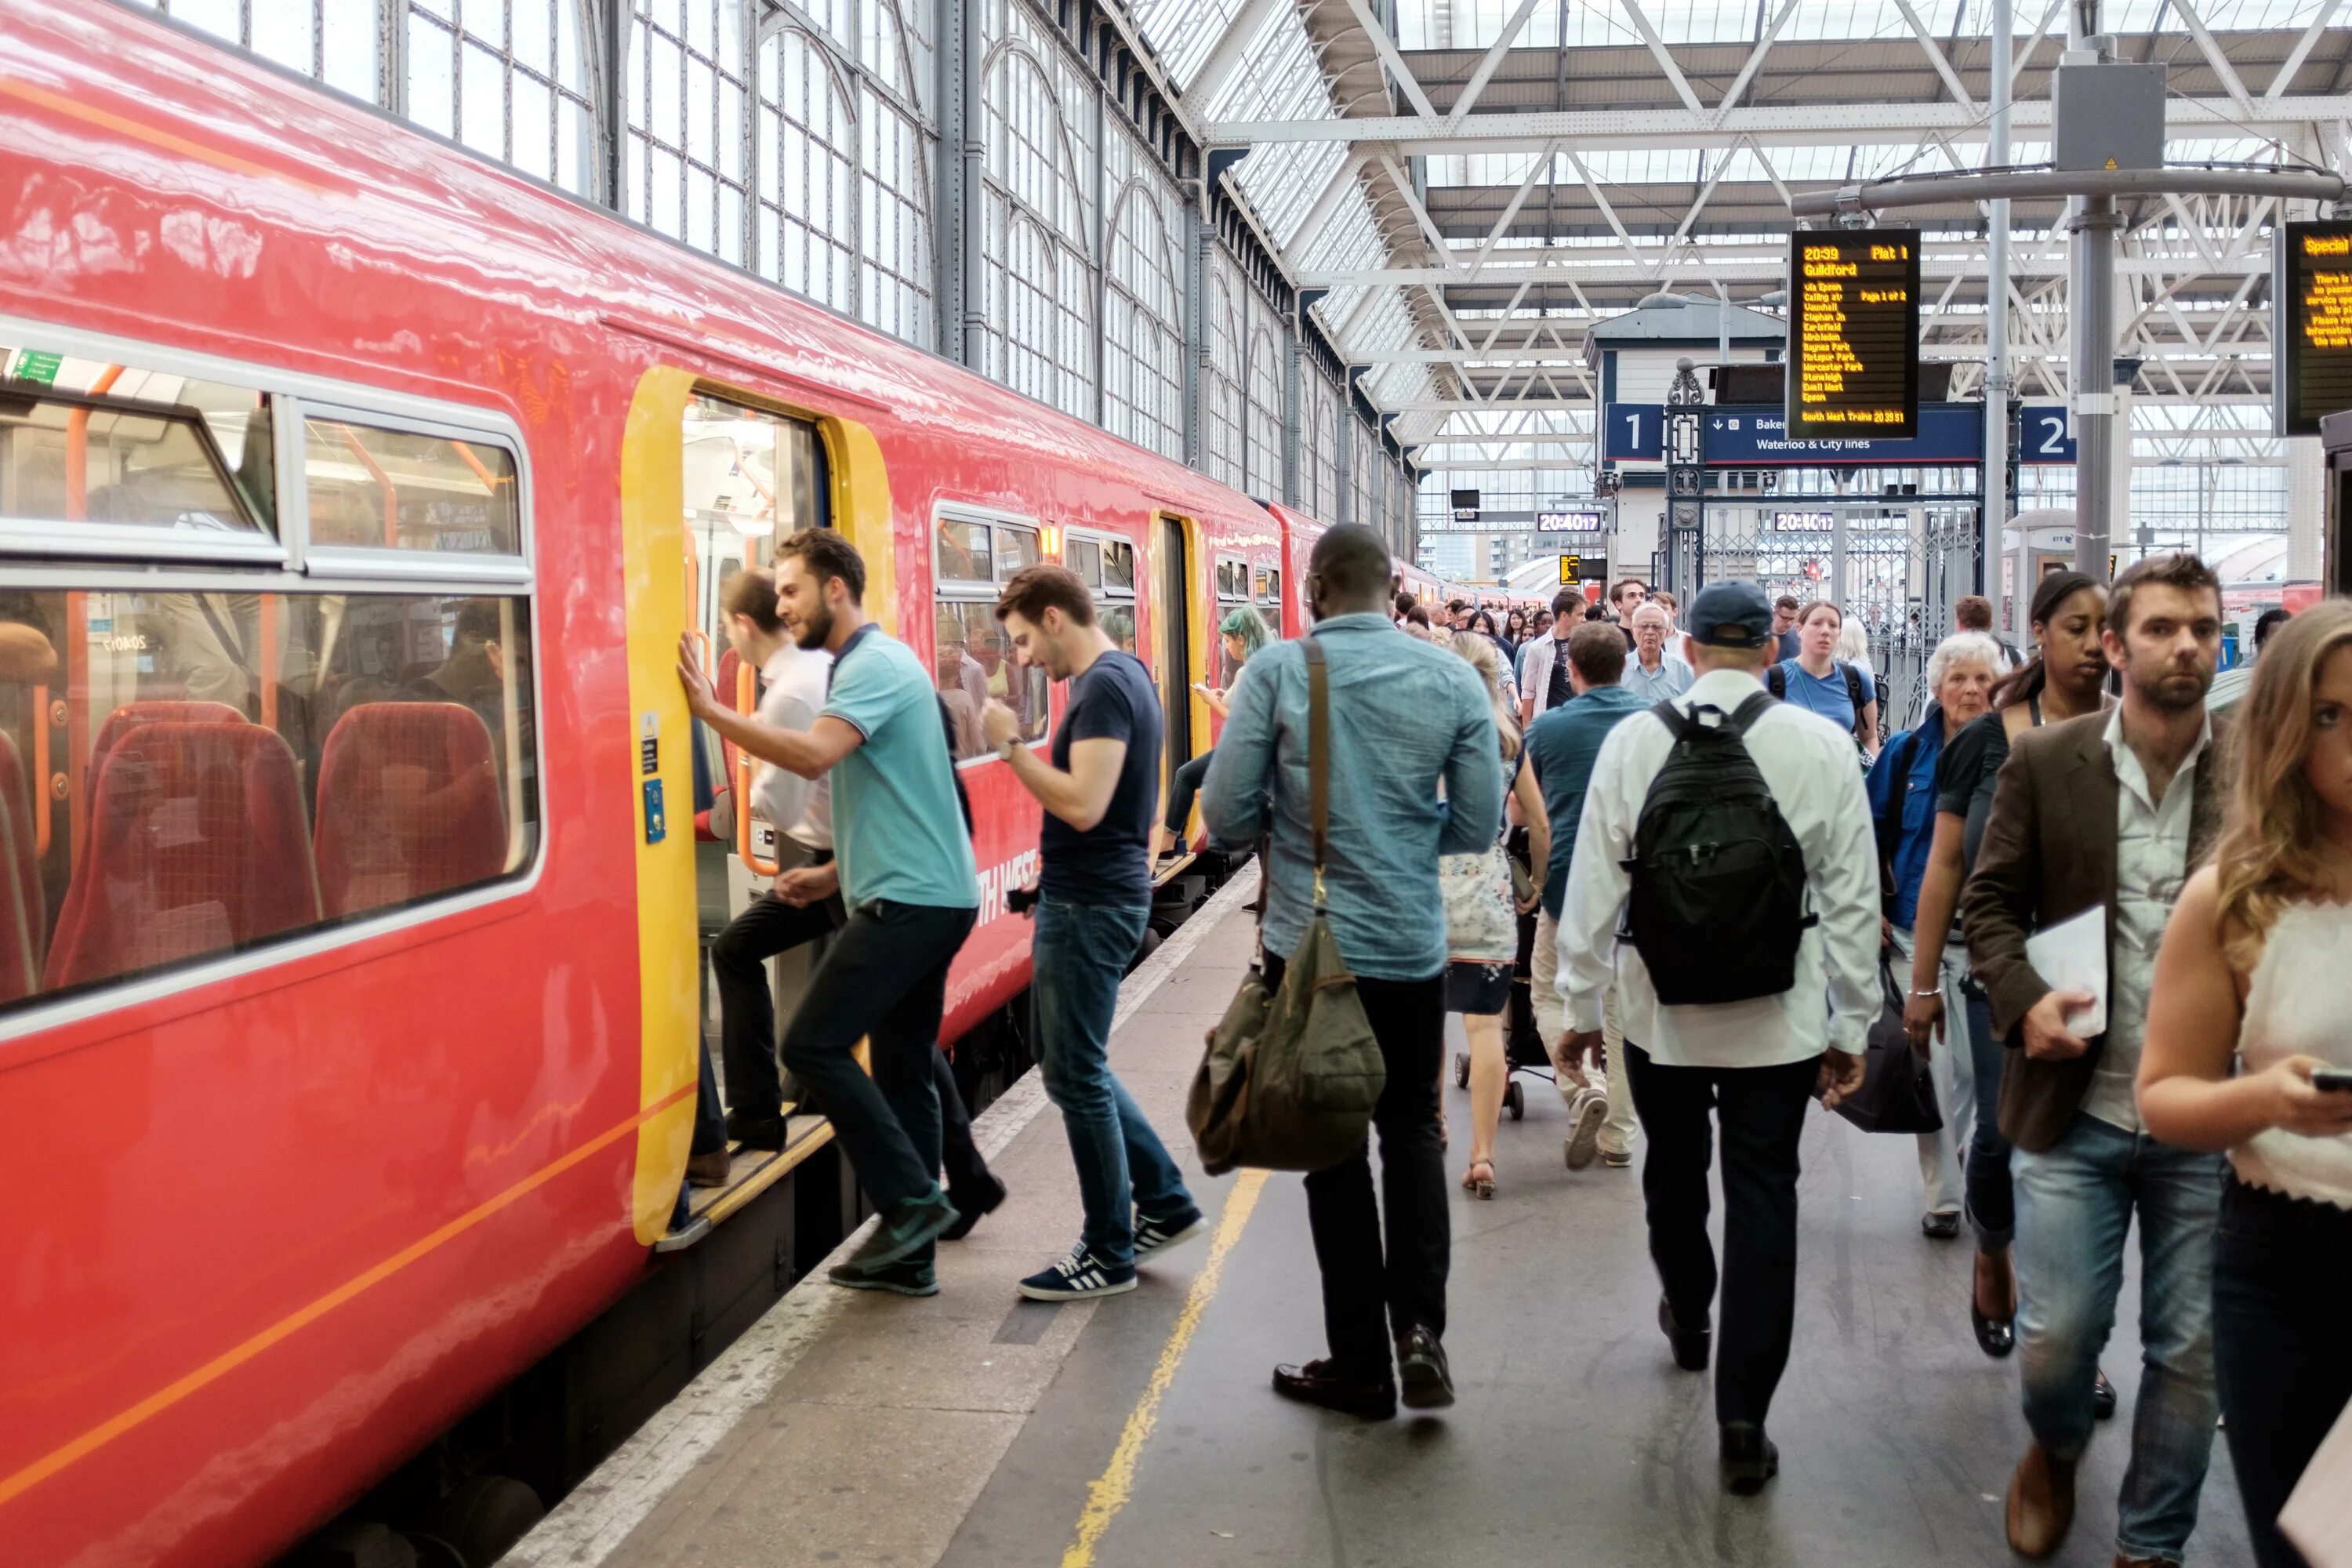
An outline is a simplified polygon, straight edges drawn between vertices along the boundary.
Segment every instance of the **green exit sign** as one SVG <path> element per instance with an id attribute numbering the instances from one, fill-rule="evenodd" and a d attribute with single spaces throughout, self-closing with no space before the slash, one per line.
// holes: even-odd
<path id="1" fill-rule="evenodd" d="M 46 385 L 54 384 L 62 363 L 62 355 L 52 353 L 26 349 L 16 351 L 9 365 L 8 374 L 11 379 L 32 382 Z"/>

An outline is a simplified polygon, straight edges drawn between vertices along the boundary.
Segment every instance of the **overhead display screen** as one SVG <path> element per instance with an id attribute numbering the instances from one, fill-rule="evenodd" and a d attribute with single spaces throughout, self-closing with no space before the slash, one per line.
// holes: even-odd
<path id="1" fill-rule="evenodd" d="M 2283 358 L 2274 382 L 2275 433 L 2282 435 L 2318 435 L 2322 416 L 2352 409 L 2352 220 L 2288 223 L 2279 229 L 2273 289 L 2276 317 L 2273 334 Z"/>
<path id="2" fill-rule="evenodd" d="M 1786 382 L 1786 436 L 1791 439 L 1861 436 L 1908 437 L 1916 433 L 1918 401 L 1918 314 L 1920 235 L 1917 229 L 1801 231 L 1791 236 L 1789 336 L 1792 369 Z"/>

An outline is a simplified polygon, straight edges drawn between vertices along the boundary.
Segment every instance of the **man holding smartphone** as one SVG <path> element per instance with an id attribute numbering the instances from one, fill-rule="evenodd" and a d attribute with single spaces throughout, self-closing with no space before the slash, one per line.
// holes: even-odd
<path id="1" fill-rule="evenodd" d="M 1157 692 L 1146 666 L 1116 647 L 1098 625 L 1086 583 L 1062 565 L 1038 564 L 1015 572 L 1002 592 L 995 612 L 1023 658 L 1069 684 L 1069 701 L 1046 758 L 1022 742 L 1018 717 L 1002 702 L 990 701 L 982 719 L 989 739 L 1045 813 L 1040 837 L 1041 871 L 1032 945 L 1034 1032 L 1045 1090 L 1062 1114 L 1079 1182 L 1085 1217 L 1079 1243 L 1063 1257 L 1019 1283 L 1022 1297 L 1046 1301 L 1074 1300 L 1133 1290 L 1137 1262 L 1199 1234 L 1206 1226 L 1171 1157 L 1108 1062 L 1108 1043 L 1120 984 L 1146 930 L 1152 889 L 1148 851 L 1160 764 L 1160 726 Z"/>

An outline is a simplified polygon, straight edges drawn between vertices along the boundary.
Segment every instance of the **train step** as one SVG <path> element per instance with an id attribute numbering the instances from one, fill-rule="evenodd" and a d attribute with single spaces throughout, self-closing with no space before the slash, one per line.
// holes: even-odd
<path id="1" fill-rule="evenodd" d="M 818 1116 L 789 1117 L 788 1108 L 786 1145 L 780 1151 L 751 1149 L 739 1142 L 730 1142 L 730 1168 L 728 1181 L 722 1186 L 689 1186 L 688 1216 L 653 1246 L 656 1252 L 677 1252 L 696 1244 L 810 1157 L 832 1142 L 835 1133 L 828 1120 Z"/>

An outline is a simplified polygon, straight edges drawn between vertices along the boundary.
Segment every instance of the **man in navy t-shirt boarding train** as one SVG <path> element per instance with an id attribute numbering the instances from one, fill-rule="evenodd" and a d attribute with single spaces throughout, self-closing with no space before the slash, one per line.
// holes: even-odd
<path id="1" fill-rule="evenodd" d="M 982 716 L 987 737 L 1045 812 L 1040 838 L 1041 872 L 1032 945 L 1034 1033 L 1047 1095 L 1062 1112 L 1083 1199 L 1083 1234 L 1072 1251 L 1019 1284 L 1023 1297 L 1055 1302 L 1132 1290 L 1137 1261 L 1202 1232 L 1205 1224 L 1164 1145 L 1108 1065 L 1108 1043 L 1120 984 L 1146 930 L 1152 889 L 1148 848 L 1158 788 L 1161 740 L 1160 703 L 1150 672 L 1134 656 L 1119 651 L 1099 626 L 1084 580 L 1061 565 L 1039 564 L 1017 571 L 1003 590 L 995 613 L 1024 660 L 1069 683 L 1068 703 L 1045 758 L 1022 741 L 1019 718 L 1001 701 L 990 700 Z"/>

